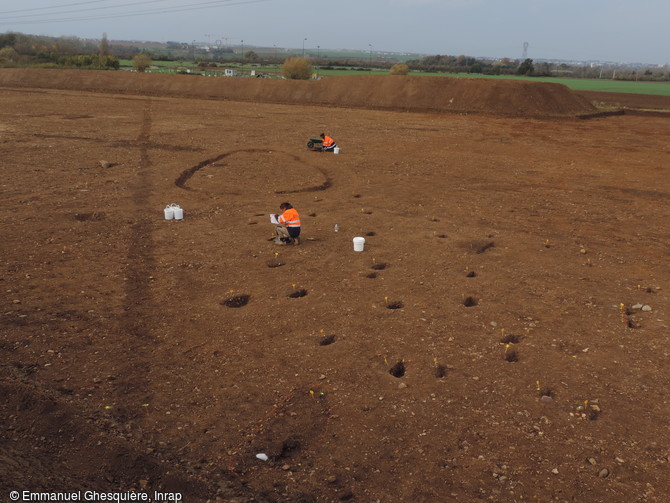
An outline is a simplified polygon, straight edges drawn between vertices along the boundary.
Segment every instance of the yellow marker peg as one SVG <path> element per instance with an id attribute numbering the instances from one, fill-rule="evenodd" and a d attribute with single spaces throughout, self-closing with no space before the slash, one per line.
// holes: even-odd
<path id="1" fill-rule="evenodd" d="M 538 381 L 540 380 L 536 381 L 537 388 L 538 392 L 539 392 L 541 388 L 540 385 L 540 381 Z"/>
<path id="2" fill-rule="evenodd" d="M 510 346 L 510 344 L 506 344 L 505 347 L 505 353 L 507 352 Z"/>
<path id="3" fill-rule="evenodd" d="M 312 398 L 314 398 L 314 392 L 315 391 L 311 390 L 309 392 Z"/>

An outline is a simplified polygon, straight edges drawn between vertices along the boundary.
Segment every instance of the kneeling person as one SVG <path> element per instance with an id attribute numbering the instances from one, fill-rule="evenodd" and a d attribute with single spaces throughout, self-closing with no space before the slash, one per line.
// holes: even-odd
<path id="1" fill-rule="evenodd" d="M 277 238 L 274 240 L 283 244 L 300 244 L 300 240 L 299 237 L 301 229 L 301 224 L 299 215 L 297 211 L 290 203 L 284 202 L 279 206 L 283 213 L 277 217 L 278 224 L 275 228 Z"/>
<path id="2" fill-rule="evenodd" d="M 322 147 L 322 151 L 326 151 L 333 152 L 337 145 L 333 139 L 325 134 L 326 133 L 321 133 L 320 137 L 322 138 L 323 142 Z"/>

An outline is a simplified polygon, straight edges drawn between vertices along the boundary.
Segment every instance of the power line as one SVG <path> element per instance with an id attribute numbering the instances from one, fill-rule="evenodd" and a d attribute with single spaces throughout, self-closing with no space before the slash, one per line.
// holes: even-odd
<path id="1" fill-rule="evenodd" d="M 81 9 L 61 11 L 52 13 L 54 15 L 58 15 L 90 11 L 110 9 L 114 9 L 118 7 L 123 7 L 162 2 L 167 0 L 146 0 L 142 1 L 123 4 L 107 6 L 97 7 L 92 7 Z M 22 15 L 5 17 L 4 19 L 12 19 L 32 17 L 37 17 L 44 16 L 44 14 L 41 13 L 37 14 L 24 14 Z M 82 2 L 85 3 L 99 3 L 100 0 L 94 2 Z M 69 4 L 72 5 L 82 5 L 80 4 Z"/>
<path id="2" fill-rule="evenodd" d="M 9 11 L 0 12 L 0 14 L 22 13 L 23 12 L 37 11 L 51 9 L 58 9 L 64 7 L 69 7 L 73 6 L 89 4 L 94 3 L 100 3 L 105 2 L 111 0 L 88 0 L 90 1 L 72 3 L 59 5 L 55 5 L 44 7 L 40 7 L 34 8 Z"/>
<path id="3" fill-rule="evenodd" d="M 271 0 L 240 0 L 236 1 L 230 0 L 219 0 L 217 1 L 204 2 L 187 6 L 177 6 L 158 9 L 131 12 L 115 14 L 95 15 L 83 17 L 55 18 L 20 21 L 1 22 L 2 24 L 13 25 L 40 24 L 49 23 L 93 20 L 119 18 L 150 14 L 158 14 L 180 12 L 199 10 L 203 9 L 255 3 L 265 2 Z M 161 0 L 151 0 L 139 3 L 152 3 L 152 1 L 163 1 Z M 63 13 L 52 13 L 55 15 Z"/>

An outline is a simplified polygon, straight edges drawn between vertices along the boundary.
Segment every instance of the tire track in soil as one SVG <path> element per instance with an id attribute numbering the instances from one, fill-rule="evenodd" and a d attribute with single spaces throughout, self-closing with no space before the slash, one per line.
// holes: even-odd
<path id="1" fill-rule="evenodd" d="M 196 172 L 225 158 L 236 153 L 244 152 L 249 153 L 265 153 L 267 149 L 240 149 L 233 151 L 227 152 L 201 162 L 194 166 L 183 171 L 175 181 L 175 185 L 180 188 L 186 190 L 193 190 L 186 184 Z M 275 191 L 276 194 L 285 194 L 311 192 L 321 191 L 326 190 L 332 186 L 332 180 L 323 169 L 316 167 L 324 178 L 324 182 L 317 186 L 293 190 Z M 298 156 L 285 152 L 283 152 L 297 162 L 305 162 Z"/>
<path id="2" fill-rule="evenodd" d="M 151 215 L 147 208 L 152 191 L 150 176 L 151 160 L 149 152 L 151 145 L 150 139 L 152 126 L 151 111 L 152 100 L 147 100 L 143 109 L 141 128 L 135 144 L 139 147 L 139 166 L 135 181 L 129 188 L 135 217 L 130 226 L 129 243 L 127 253 L 127 267 L 125 272 L 123 314 L 120 324 L 121 332 L 127 342 L 123 370 L 120 374 L 117 389 L 118 403 L 127 404 L 127 410 L 122 406 L 117 410 L 121 415 L 120 419 L 128 419 L 140 417 L 143 412 L 142 403 L 151 403 L 148 372 L 151 366 L 150 355 L 153 351 L 154 341 L 151 334 L 151 313 L 153 312 L 150 285 L 151 271 L 155 270 L 152 236 L 153 232 L 152 220 L 145 215 Z"/>

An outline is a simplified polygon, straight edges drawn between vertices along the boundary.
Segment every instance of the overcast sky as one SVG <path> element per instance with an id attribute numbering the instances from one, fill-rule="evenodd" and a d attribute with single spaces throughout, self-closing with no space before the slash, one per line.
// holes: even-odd
<path id="1" fill-rule="evenodd" d="M 311 50 L 321 49 L 346 49 L 489 57 L 521 58 L 527 41 L 527 57 L 538 59 L 590 60 L 663 64 L 670 62 L 670 0 L 341 0 L 320 2 L 300 0 L 0 0 L 0 34 L 12 31 L 30 34 L 100 39 L 105 32 L 110 40 L 175 41 L 205 43 L 220 40 L 223 45 L 284 47 Z"/>

